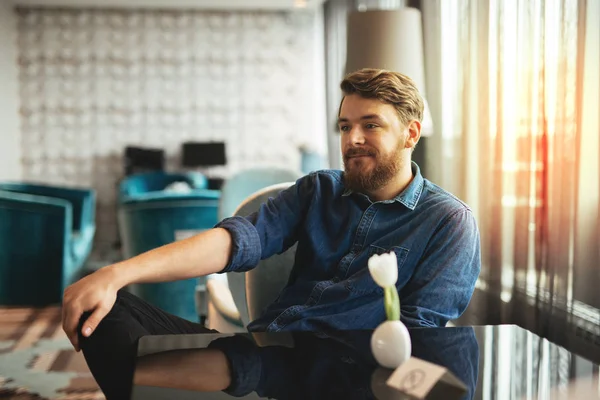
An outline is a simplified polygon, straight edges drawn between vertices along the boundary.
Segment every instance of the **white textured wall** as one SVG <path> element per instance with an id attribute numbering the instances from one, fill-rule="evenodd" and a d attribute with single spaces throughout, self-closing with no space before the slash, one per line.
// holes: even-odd
<path id="1" fill-rule="evenodd" d="M 115 188 L 122 174 L 121 154 L 127 144 L 161 147 L 167 150 L 171 170 L 177 168 L 180 144 L 188 140 L 226 142 L 229 167 L 211 174 L 226 174 L 252 166 L 283 166 L 299 168 L 298 146 L 306 141 L 317 143 L 321 150 L 325 142 L 324 123 L 320 131 L 316 130 L 315 119 L 325 117 L 315 114 L 315 104 L 323 104 L 322 61 L 314 47 L 319 46 L 315 33 L 319 19 L 311 12 L 246 12 L 60 10 L 23 8 L 18 10 L 21 91 L 23 118 L 24 175 L 28 179 L 96 187 L 99 195 L 98 222 L 98 240 L 101 247 L 115 240 Z"/>
<path id="2" fill-rule="evenodd" d="M 18 76 L 17 57 L 17 19 L 10 2 L 0 1 L 0 180 L 17 180 L 21 178 L 21 151 L 19 117 Z"/>

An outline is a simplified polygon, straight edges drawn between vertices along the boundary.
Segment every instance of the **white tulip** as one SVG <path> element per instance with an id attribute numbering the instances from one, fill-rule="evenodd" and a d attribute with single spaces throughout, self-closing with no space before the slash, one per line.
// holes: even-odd
<path id="1" fill-rule="evenodd" d="M 371 275 L 376 283 L 383 288 L 388 287 L 395 286 L 398 276 L 398 268 L 396 255 L 393 251 L 389 253 L 378 255 L 373 255 L 368 261 L 368 267 Z"/>

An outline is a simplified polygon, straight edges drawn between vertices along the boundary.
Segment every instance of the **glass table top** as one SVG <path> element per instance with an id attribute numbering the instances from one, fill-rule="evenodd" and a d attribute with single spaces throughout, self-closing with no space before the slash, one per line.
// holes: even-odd
<path id="1" fill-rule="evenodd" d="M 310 333 L 212 334 L 151 336 L 140 338 L 132 399 L 222 399 L 237 398 L 258 399 L 262 398 L 285 399 L 399 399 L 409 398 L 384 384 L 394 370 L 380 367 L 372 356 L 370 345 L 372 331 L 344 331 L 318 335 Z M 465 385 L 466 390 L 458 399 L 599 399 L 598 360 L 586 359 L 514 325 L 409 329 L 412 343 L 412 356 L 446 368 Z"/>

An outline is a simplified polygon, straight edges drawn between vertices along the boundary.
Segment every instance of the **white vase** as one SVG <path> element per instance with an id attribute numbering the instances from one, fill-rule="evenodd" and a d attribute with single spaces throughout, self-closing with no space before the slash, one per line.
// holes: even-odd
<path id="1" fill-rule="evenodd" d="M 371 338 L 371 349 L 376 360 L 382 367 L 395 369 L 411 357 L 411 340 L 407 327 L 400 321 L 385 321 L 375 329 Z"/>

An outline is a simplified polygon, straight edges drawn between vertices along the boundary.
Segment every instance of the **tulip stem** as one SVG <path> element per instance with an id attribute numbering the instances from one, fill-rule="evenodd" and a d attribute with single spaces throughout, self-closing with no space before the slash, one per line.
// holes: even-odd
<path id="1" fill-rule="evenodd" d="M 400 304 L 397 290 L 395 286 L 384 287 L 384 302 L 387 320 L 392 321 L 396 321 L 400 320 Z"/>

